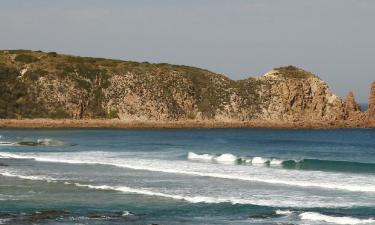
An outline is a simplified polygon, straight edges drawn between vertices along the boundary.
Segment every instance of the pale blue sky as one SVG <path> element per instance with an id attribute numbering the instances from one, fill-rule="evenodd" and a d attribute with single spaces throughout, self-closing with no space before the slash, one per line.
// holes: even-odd
<path id="1" fill-rule="evenodd" d="M 0 49 L 28 49 L 60 52 L 79 55 L 105 57 L 139 61 L 164 62 L 197 66 L 225 74 L 234 80 L 260 75 L 275 67 L 292 64 L 312 71 L 328 82 L 335 93 L 343 96 L 352 89 L 360 102 L 366 102 L 368 97 L 370 82 L 375 80 L 375 1 L 371 0 L 196 0 L 136 0 L 132 1 L 120 0 L 0 0 Z"/>

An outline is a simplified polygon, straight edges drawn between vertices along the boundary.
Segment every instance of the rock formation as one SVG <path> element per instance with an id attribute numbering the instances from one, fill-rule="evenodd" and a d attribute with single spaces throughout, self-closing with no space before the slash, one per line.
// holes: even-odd
<path id="1" fill-rule="evenodd" d="M 345 104 L 345 114 L 346 118 L 352 118 L 356 116 L 361 112 L 360 107 L 357 103 L 354 96 L 353 92 L 349 92 L 347 96 L 346 95 Z"/>
<path id="2" fill-rule="evenodd" d="M 124 121 L 182 121 L 186 120 L 203 121 L 251 121 L 256 120 L 276 122 L 310 122 L 335 123 L 353 119 L 352 115 L 362 115 L 352 93 L 348 95 L 344 104 L 341 98 L 333 94 L 326 83 L 314 74 L 293 66 L 276 68 L 260 77 L 234 81 L 222 75 L 198 68 L 165 64 L 142 63 L 95 58 L 79 57 L 49 53 L 20 50 L 16 51 L 0 51 L 0 118 L 68 118 L 72 119 L 117 118 Z M 369 118 L 375 119 L 375 85 L 372 94 Z"/>
<path id="3" fill-rule="evenodd" d="M 261 83 L 260 92 L 262 112 L 260 118 L 265 119 L 287 121 L 313 121 L 320 120 L 335 121 L 344 119 L 345 116 L 344 107 L 341 99 L 332 93 L 325 82 L 315 75 L 301 69 L 291 66 L 274 69 L 258 79 Z"/>
<path id="4" fill-rule="evenodd" d="M 373 82 L 372 85 L 370 94 L 369 99 L 368 105 L 368 109 L 367 114 L 368 112 L 368 118 L 370 122 L 375 122 L 375 82 Z"/>

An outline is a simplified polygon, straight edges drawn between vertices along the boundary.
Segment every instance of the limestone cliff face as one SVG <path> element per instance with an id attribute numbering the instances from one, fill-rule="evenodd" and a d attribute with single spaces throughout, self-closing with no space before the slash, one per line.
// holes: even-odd
<path id="1" fill-rule="evenodd" d="M 314 74 L 292 66 L 277 68 L 260 77 L 234 81 L 222 75 L 198 68 L 165 64 L 155 64 L 93 58 L 86 58 L 50 53 L 26 51 L 0 51 L 0 118 L 71 118 L 75 119 L 90 118 L 118 118 L 122 120 L 161 121 L 205 120 L 220 121 L 246 121 L 255 120 L 285 122 L 345 121 L 355 114 L 361 114 L 352 94 L 349 94 L 345 102 L 330 91 L 327 84 Z M 375 85 L 373 85 L 373 96 L 370 100 L 369 118 L 375 119 Z"/>
<path id="2" fill-rule="evenodd" d="M 368 112 L 367 110 L 368 116 L 369 121 L 374 123 L 375 121 L 375 82 L 372 83 L 372 85 L 369 99 L 368 108 Z"/>

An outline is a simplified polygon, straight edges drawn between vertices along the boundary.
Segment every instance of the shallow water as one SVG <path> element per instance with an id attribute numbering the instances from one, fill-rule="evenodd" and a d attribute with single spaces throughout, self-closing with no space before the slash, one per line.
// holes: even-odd
<path id="1" fill-rule="evenodd" d="M 1 129 L 0 135 L 0 224 L 209 224 L 375 224 L 375 129 L 315 130 L 230 129 L 162 129 L 158 130 L 94 129 L 58 129 L 54 130 L 32 129 Z"/>

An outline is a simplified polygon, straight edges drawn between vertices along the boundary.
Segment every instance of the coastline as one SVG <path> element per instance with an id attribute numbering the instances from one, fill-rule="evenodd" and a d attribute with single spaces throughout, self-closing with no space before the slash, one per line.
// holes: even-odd
<path id="1" fill-rule="evenodd" d="M 293 122 L 287 122 L 265 121 L 258 120 L 246 121 L 216 121 L 212 120 L 200 121 L 191 120 L 179 121 L 143 121 L 139 120 L 135 121 L 126 121 L 115 119 L 85 119 L 81 120 L 67 119 L 0 119 L 0 128 L 110 128 L 143 129 L 148 129 L 169 128 L 173 129 L 184 128 L 259 128 L 282 129 L 330 129 L 353 128 L 375 128 L 375 123 L 360 124 L 346 121 L 325 121 L 307 122 L 303 121 Z"/>

